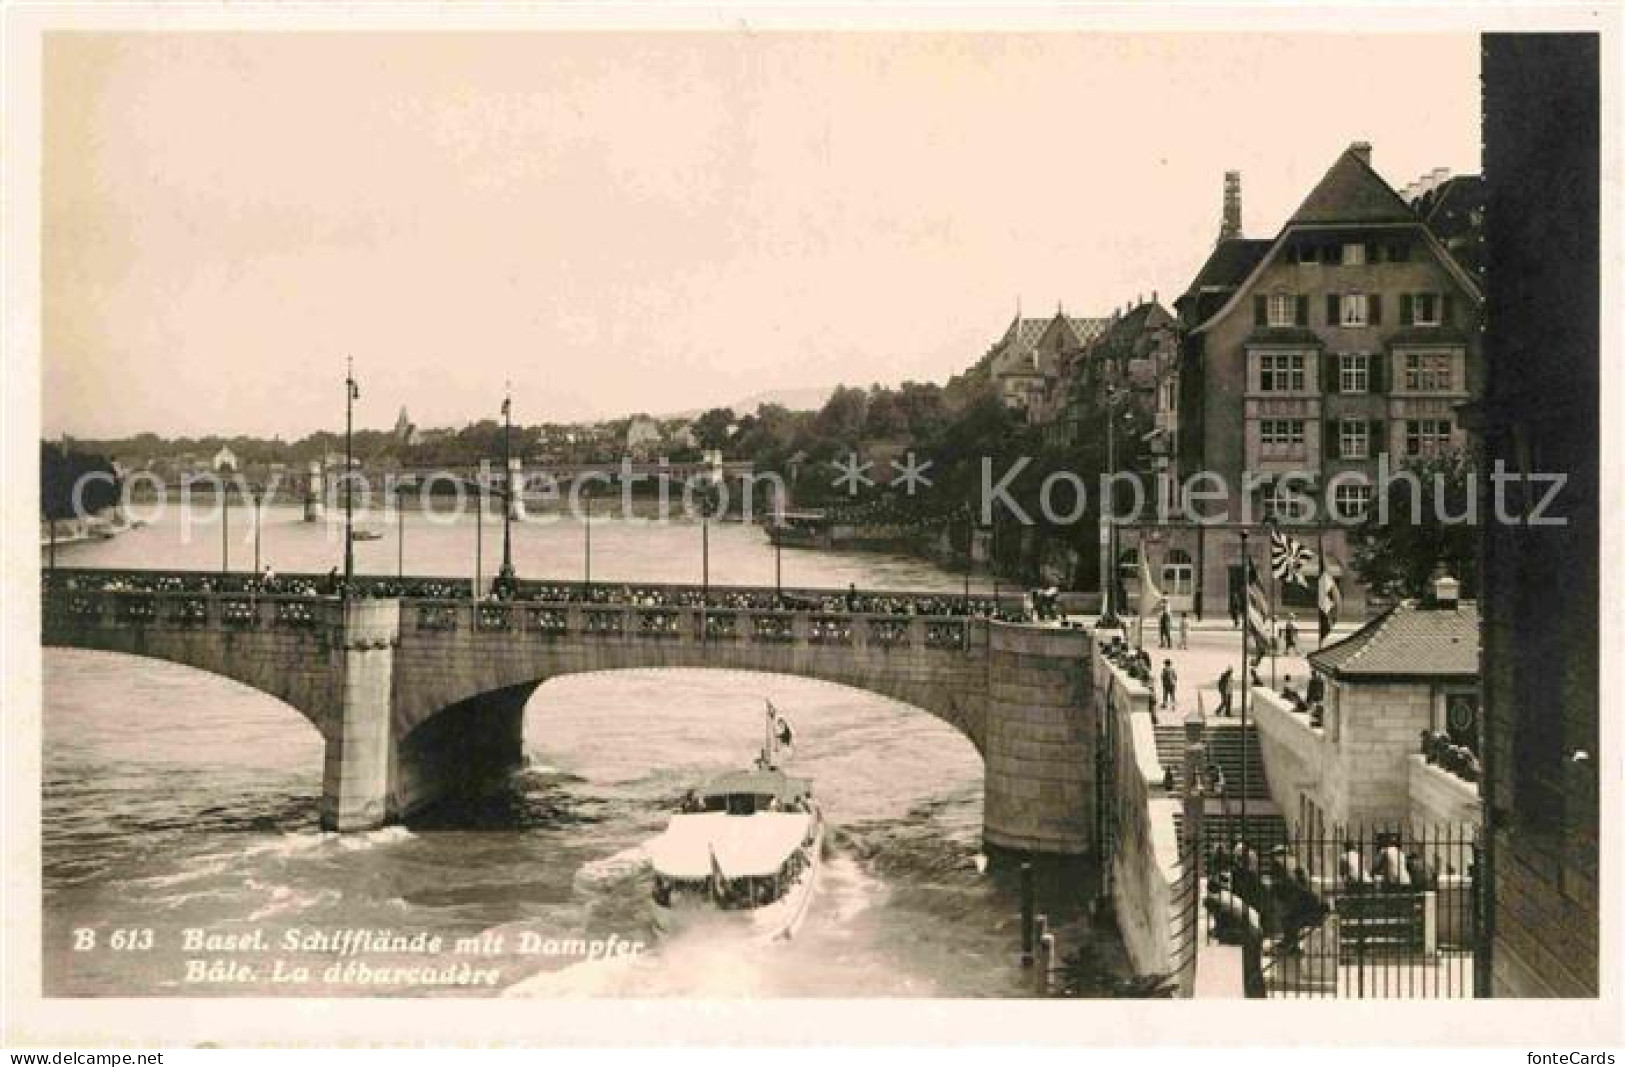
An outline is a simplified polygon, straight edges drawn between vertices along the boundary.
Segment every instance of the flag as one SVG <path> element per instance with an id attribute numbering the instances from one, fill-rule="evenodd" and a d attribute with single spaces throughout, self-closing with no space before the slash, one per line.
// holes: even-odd
<path id="1" fill-rule="evenodd" d="M 511 397 L 505 397 L 501 407 L 501 413 L 504 417 L 508 417 L 511 412 Z"/>
<path id="2" fill-rule="evenodd" d="M 1331 557 L 1325 557 L 1322 561 L 1318 593 L 1318 604 L 1320 620 L 1320 639 L 1323 643 L 1337 622 L 1341 599 L 1341 594 L 1335 579 L 1331 576 L 1329 564 Z"/>
<path id="3" fill-rule="evenodd" d="M 789 721 L 781 715 L 771 701 L 766 700 L 767 733 L 769 740 L 769 749 L 764 752 L 768 767 L 774 766 L 776 757 L 782 749 L 786 759 L 793 757 L 794 730 Z"/>
<path id="4" fill-rule="evenodd" d="M 1140 584 L 1139 605 L 1139 614 L 1142 619 L 1151 613 L 1162 601 L 1162 593 L 1154 583 L 1149 565 L 1142 551 L 1139 562 L 1140 573 L 1139 578 Z"/>
<path id="5" fill-rule="evenodd" d="M 352 401 L 359 399 L 359 390 L 357 382 L 350 376 L 347 380 L 347 385 L 349 392 L 349 396 Z"/>
<path id="6" fill-rule="evenodd" d="M 1289 581 L 1307 587 L 1306 569 L 1316 558 L 1314 553 L 1296 539 L 1281 533 L 1273 524 L 1270 528 L 1272 574 L 1279 580 Z"/>
<path id="7" fill-rule="evenodd" d="M 1254 667 L 1261 661 L 1269 644 L 1268 628 L 1269 604 L 1257 571 L 1250 558 L 1244 558 L 1243 565 L 1246 576 L 1246 625 L 1254 643 L 1255 652 L 1253 662 Z"/>

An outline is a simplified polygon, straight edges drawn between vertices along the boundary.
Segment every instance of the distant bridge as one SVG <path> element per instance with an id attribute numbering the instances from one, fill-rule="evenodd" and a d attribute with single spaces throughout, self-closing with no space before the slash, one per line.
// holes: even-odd
<path id="1" fill-rule="evenodd" d="M 843 684 L 911 704 L 954 726 L 976 746 L 984 761 L 984 839 L 995 848 L 1067 854 L 1094 853 L 1097 724 L 1088 679 L 1088 633 L 970 616 L 952 594 L 800 590 L 783 597 L 772 589 L 670 586 L 617 603 L 579 586 L 526 583 L 517 600 L 473 600 L 465 578 L 367 579 L 349 598 L 310 592 L 266 594 L 207 572 L 108 572 L 59 569 L 44 576 L 43 609 L 45 645 L 111 651 L 166 660 L 222 675 L 272 695 L 304 715 L 326 740 L 321 815 L 323 826 L 344 831 L 374 829 L 441 798 L 487 786 L 519 765 L 523 707 L 538 684 L 559 675 L 636 668 L 709 668 L 786 674 Z M 293 582 L 301 591 L 320 587 L 313 576 Z"/>

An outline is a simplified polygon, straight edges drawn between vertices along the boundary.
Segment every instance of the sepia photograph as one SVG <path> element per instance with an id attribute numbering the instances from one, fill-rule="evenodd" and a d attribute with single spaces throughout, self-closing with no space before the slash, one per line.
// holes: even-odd
<path id="1" fill-rule="evenodd" d="M 6 371 L 7 1046 L 53 1048 L 430 1041 L 382 1020 L 499 1019 L 482 1043 L 1001 1042 L 998 1002 L 1018 1002 L 1053 1043 L 1397 1042 L 1403 1033 L 1290 1028 L 1375 1009 L 1443 1045 L 1618 1047 L 1618 734 L 1600 711 L 1611 623 L 1603 590 L 1604 351 L 1618 352 L 1618 8 L 1555 9 L 1546 23 L 1348 7 L 1336 24 L 1258 12 L 1055 9 L 1020 19 L 720 13 L 440 11 L 127 10 L 111 19 L 48 5 L 8 10 Z M 1169 1029 L 1112 1033 L 1104 1003 L 1127 999 Z M 1228 1023 L 1254 999 L 1279 1028 Z M 844 1031 L 840 1004 L 872 1011 Z"/>

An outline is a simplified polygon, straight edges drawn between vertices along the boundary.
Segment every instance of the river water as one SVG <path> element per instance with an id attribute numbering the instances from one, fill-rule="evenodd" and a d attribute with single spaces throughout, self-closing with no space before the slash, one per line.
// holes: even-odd
<path id="1" fill-rule="evenodd" d="M 1019 897 L 1015 872 L 980 855 L 981 761 L 972 745 L 952 728 L 921 711 L 861 691 L 782 676 L 713 671 L 635 671 L 555 679 L 538 688 L 525 714 L 526 764 L 501 795 L 366 835 L 332 835 L 317 828 L 323 743 L 305 719 L 270 697 L 215 676 L 152 660 L 51 648 L 44 653 L 44 964 L 47 995 L 528 996 L 1030 996 L 1031 979 L 1018 963 Z M 756 752 L 764 697 L 772 699 L 798 731 L 792 771 L 812 776 L 833 830 L 817 896 L 794 942 L 761 945 L 707 936 L 655 942 L 647 914 L 649 878 L 639 845 L 660 830 L 683 792 L 710 776 L 746 765 Z M 591 532 L 594 581 L 699 581 L 702 531 L 692 523 L 597 518 Z M 115 539 L 59 548 L 58 565 L 208 569 L 221 565 L 219 517 L 167 513 Z M 786 550 L 782 562 L 785 585 L 960 590 L 963 579 L 912 558 Z M 330 523 L 305 524 L 294 508 L 268 508 L 260 525 L 260 558 L 280 571 L 327 571 L 343 546 Z M 475 521 L 416 514 L 406 520 L 405 563 L 409 574 L 473 574 Z M 524 577 L 579 578 L 584 564 L 585 530 L 565 518 L 514 526 L 514 564 Z M 1106 971 L 1118 968 L 1118 948 L 1089 932 L 1080 910 L 1088 877 L 1060 868 L 1040 877 L 1040 900 L 1067 951 L 1082 948 Z M 709 530 L 712 583 L 772 585 L 775 553 L 756 527 L 714 523 Z M 441 937 L 439 952 L 410 943 L 349 958 L 304 938 L 357 928 L 404 939 Z M 398 564 L 395 520 L 373 519 L 383 538 L 355 545 L 358 572 L 391 573 Z M 228 525 L 232 566 L 253 565 L 251 512 L 233 508 Z M 489 518 L 481 533 L 483 574 L 490 575 L 501 544 L 501 522 Z M 250 939 L 238 950 L 187 945 L 188 934 Z M 402 967 L 383 984 L 369 984 L 352 960 L 373 971 Z M 476 937 L 481 949 L 455 952 L 455 939 Z"/>

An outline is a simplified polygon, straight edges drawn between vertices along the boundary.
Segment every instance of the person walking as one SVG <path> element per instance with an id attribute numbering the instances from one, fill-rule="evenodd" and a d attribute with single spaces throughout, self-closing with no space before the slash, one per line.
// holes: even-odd
<path id="1" fill-rule="evenodd" d="M 1180 614 L 1178 626 L 1178 645 L 1179 649 L 1184 650 L 1188 649 L 1189 633 L 1189 623 L 1188 612 L 1182 611 Z"/>
<path id="2" fill-rule="evenodd" d="M 1295 655 L 1298 651 L 1297 640 L 1298 633 L 1294 615 L 1289 614 L 1285 622 L 1283 630 L 1284 647 L 1283 655 Z"/>
<path id="3" fill-rule="evenodd" d="M 1161 682 L 1163 690 L 1163 697 L 1162 706 L 1168 708 L 1176 708 L 1177 684 L 1177 674 L 1172 663 L 1171 659 L 1165 659 L 1161 672 Z"/>
<path id="4" fill-rule="evenodd" d="M 1230 717 L 1233 713 L 1232 702 L 1233 680 L 1233 667 L 1226 667 L 1219 677 L 1217 683 L 1217 688 L 1220 700 L 1219 704 L 1215 712 L 1215 716 Z"/>

